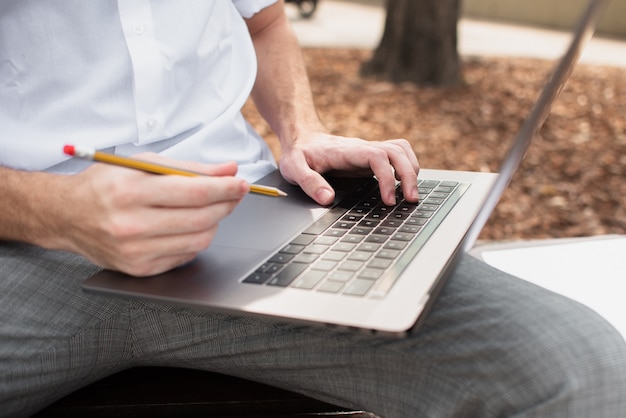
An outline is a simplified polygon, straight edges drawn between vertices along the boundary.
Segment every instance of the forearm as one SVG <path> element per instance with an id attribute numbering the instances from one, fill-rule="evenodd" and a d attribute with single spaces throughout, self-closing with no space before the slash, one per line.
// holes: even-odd
<path id="1" fill-rule="evenodd" d="M 252 97 L 259 111 L 279 138 L 283 147 L 289 144 L 305 131 L 314 132 L 321 132 L 325 131 L 316 111 L 302 55 L 296 38 L 282 9 L 282 4 L 278 4 L 269 8 L 266 20 L 255 26 L 249 24 L 259 62 L 257 80 L 252 93 Z"/>
<path id="2" fill-rule="evenodd" d="M 57 247 L 58 243 L 54 241 L 58 231 L 57 222 L 64 221 L 59 216 L 58 212 L 63 203 L 63 184 L 66 176 L 62 176 L 39 172 L 25 172 L 4 167 L 0 167 L 0 214 L 0 240 L 13 240 L 26 242 L 47 247 Z"/>

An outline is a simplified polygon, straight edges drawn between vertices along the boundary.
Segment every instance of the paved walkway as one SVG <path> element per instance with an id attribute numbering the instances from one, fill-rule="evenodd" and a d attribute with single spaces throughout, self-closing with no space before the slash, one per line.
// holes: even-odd
<path id="1" fill-rule="evenodd" d="M 301 19 L 294 4 L 287 4 L 288 12 L 294 28 L 302 45 L 312 47 L 348 47 L 372 49 L 376 47 L 380 39 L 384 27 L 385 11 L 381 1 L 367 0 L 320 0 L 316 13 L 309 19 Z M 559 57 L 564 50 L 570 38 L 567 32 L 463 18 L 459 24 L 459 53 L 464 56 L 507 56 L 552 59 Z M 596 37 L 588 45 L 581 58 L 581 62 L 626 67 L 626 40 L 618 40 Z"/>

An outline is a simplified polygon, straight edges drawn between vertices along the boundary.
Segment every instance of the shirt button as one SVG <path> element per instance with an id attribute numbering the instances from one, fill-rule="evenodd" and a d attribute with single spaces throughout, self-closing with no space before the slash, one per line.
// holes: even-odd
<path id="1" fill-rule="evenodd" d="M 155 129 L 157 125 L 158 121 L 154 118 L 150 118 L 146 120 L 146 126 L 149 131 L 151 131 Z"/>
<path id="2" fill-rule="evenodd" d="M 141 35 L 143 34 L 145 30 L 145 26 L 142 24 L 135 24 L 133 27 L 134 34 Z"/>

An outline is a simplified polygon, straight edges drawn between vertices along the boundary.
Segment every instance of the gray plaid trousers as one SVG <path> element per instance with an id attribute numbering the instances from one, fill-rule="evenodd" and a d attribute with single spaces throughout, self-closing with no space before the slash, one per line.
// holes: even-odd
<path id="1" fill-rule="evenodd" d="M 130 301 L 84 294 L 78 284 L 99 269 L 79 256 L 16 243 L 0 242 L 0 416 L 28 416 L 64 395 L 110 374 L 133 366 L 150 365 L 190 367 L 234 375 L 297 391 L 328 402 L 371 411 L 383 417 L 533 417 L 626 417 L 626 347 L 623 337 L 595 313 L 577 303 L 496 270 L 469 256 L 464 258 L 442 292 L 423 325 L 404 338 L 388 338 L 211 313 L 136 300 Z"/>

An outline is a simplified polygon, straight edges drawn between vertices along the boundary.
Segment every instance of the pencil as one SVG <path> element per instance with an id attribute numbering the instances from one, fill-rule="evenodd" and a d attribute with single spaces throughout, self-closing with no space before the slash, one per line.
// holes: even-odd
<path id="1" fill-rule="evenodd" d="M 202 173 L 166 166 L 149 162 L 107 153 L 90 148 L 71 145 L 65 145 L 63 149 L 65 154 L 75 157 L 139 170 L 156 174 L 169 175 L 178 175 L 191 177 L 200 176 L 205 176 Z M 283 191 L 273 187 L 254 184 L 250 184 L 250 192 L 275 197 L 282 197 L 288 195 Z"/>

